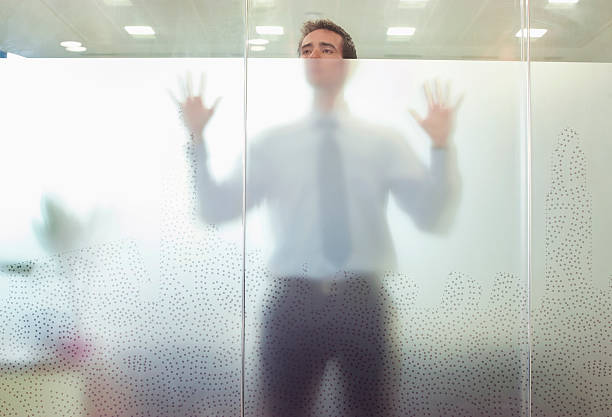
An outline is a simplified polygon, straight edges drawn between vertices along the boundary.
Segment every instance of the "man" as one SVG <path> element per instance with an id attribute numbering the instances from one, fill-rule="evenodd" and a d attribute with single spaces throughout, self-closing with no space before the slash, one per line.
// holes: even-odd
<path id="1" fill-rule="evenodd" d="M 457 195 L 458 187 L 454 156 L 449 141 L 455 107 L 448 106 L 439 88 L 426 90 L 430 112 L 424 120 L 413 114 L 432 140 L 431 167 L 423 166 L 402 138 L 390 131 L 368 125 L 351 117 L 345 109 L 342 93 L 349 71 L 349 60 L 357 57 L 352 38 L 342 28 L 327 19 L 304 23 L 298 52 L 305 61 L 307 79 L 314 92 L 313 112 L 301 122 L 273 129 L 247 150 L 246 209 L 266 203 L 272 225 L 276 248 L 268 266 L 276 286 L 264 303 L 264 329 L 261 346 L 261 405 L 254 406 L 254 415 L 277 416 L 307 416 L 314 402 L 326 364 L 331 358 L 338 362 L 347 399 L 342 404 L 344 416 L 383 416 L 388 413 L 391 393 L 385 385 L 388 333 L 385 315 L 386 307 L 380 289 L 380 274 L 396 268 L 396 257 L 386 216 L 387 202 L 391 194 L 422 230 L 440 230 Z M 199 209 L 204 219 L 210 222 L 226 221 L 242 214 L 242 169 L 238 170 L 225 181 L 218 184 L 207 169 L 207 154 L 202 132 L 215 111 L 189 93 L 181 105 L 186 125 L 193 137 Z"/>

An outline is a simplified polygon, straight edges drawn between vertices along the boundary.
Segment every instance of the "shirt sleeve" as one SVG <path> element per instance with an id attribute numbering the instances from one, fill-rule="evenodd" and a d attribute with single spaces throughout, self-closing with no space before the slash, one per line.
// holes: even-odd
<path id="1" fill-rule="evenodd" d="M 242 159 L 237 160 L 229 176 L 219 182 L 211 174 L 208 164 L 208 154 L 205 144 L 201 141 L 191 141 L 187 146 L 187 156 L 192 176 L 196 198 L 196 210 L 202 219 L 208 223 L 222 223 L 241 216 L 243 209 L 243 185 L 244 171 Z M 249 186 L 246 209 L 259 203 L 263 198 L 263 185 L 260 180 L 263 174 L 252 169 L 247 164 L 249 176 L 248 182 Z M 254 147 L 246 152 L 253 152 L 253 156 L 249 155 L 249 159 L 258 158 L 261 152 Z M 265 166 L 265 164 L 258 162 L 254 166 Z"/>
<path id="2" fill-rule="evenodd" d="M 429 167 L 423 164 L 402 137 L 394 137 L 388 142 L 389 146 L 387 150 L 387 178 L 389 190 L 401 208 L 410 215 L 416 226 L 420 229 L 435 233 L 446 233 L 452 224 L 457 211 L 461 188 L 460 179 L 457 165 L 455 148 L 451 145 L 445 148 L 432 148 Z"/>

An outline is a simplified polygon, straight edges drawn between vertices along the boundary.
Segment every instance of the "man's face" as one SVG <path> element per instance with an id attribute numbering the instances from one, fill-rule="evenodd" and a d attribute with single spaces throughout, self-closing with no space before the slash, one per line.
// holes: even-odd
<path id="1" fill-rule="evenodd" d="M 343 39 L 340 35 L 332 31 L 324 29 L 318 29 L 305 36 L 300 47 L 300 57 L 306 59 L 305 63 L 306 67 L 307 80 L 315 89 L 335 89 L 341 87 L 344 83 L 347 73 L 347 66 L 342 58 Z"/>

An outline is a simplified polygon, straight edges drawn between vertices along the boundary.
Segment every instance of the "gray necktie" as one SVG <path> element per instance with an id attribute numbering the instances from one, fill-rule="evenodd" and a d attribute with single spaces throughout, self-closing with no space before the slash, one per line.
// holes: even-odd
<path id="1" fill-rule="evenodd" d="M 348 220 L 349 213 L 348 209 L 346 185 L 342 157 L 337 139 L 335 134 L 337 130 L 337 121 L 330 117 L 324 117 L 319 120 L 321 131 L 321 139 L 319 147 L 318 173 L 319 179 L 319 203 L 322 232 L 322 244 L 324 256 L 335 266 L 339 268 L 343 267 L 351 251 L 350 231 Z"/>

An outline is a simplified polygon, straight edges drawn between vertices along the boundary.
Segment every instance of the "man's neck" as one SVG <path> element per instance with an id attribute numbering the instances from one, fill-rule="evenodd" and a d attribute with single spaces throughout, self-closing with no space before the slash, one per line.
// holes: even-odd
<path id="1" fill-rule="evenodd" d="M 314 106 L 317 111 L 324 113 L 328 113 L 332 112 L 343 102 L 342 97 L 341 90 L 337 90 L 332 91 L 328 90 L 319 90 L 315 91 L 314 102 Z"/>

